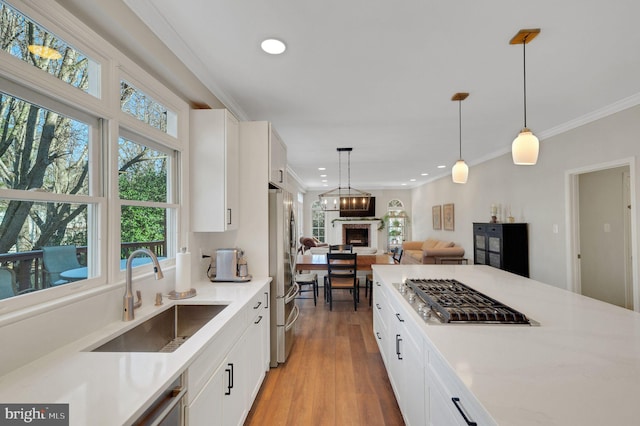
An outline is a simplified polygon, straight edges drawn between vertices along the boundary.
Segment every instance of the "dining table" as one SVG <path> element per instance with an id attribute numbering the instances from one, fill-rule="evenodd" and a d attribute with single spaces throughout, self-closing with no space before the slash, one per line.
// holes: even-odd
<path id="1" fill-rule="evenodd" d="M 298 254 L 296 260 L 296 271 L 317 270 L 327 270 L 327 258 L 326 254 Z M 392 256 L 388 254 L 357 254 L 357 271 L 371 271 L 371 265 L 375 264 L 392 265 L 395 263 Z"/>

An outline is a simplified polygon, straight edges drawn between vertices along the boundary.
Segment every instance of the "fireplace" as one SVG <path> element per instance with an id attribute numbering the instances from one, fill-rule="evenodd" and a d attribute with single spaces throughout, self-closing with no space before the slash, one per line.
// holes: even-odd
<path id="1" fill-rule="evenodd" d="M 342 237 L 343 244 L 349 244 L 355 247 L 369 247 L 369 243 L 370 225 L 358 224 L 349 224 L 343 226 L 343 239 Z"/>

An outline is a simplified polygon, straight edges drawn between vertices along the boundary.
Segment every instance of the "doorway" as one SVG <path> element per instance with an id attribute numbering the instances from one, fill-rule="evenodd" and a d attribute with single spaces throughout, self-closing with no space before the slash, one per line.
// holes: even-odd
<path id="1" fill-rule="evenodd" d="M 633 163 L 630 159 L 615 163 L 611 163 L 567 172 L 569 209 L 568 213 L 569 253 L 569 282 L 574 292 L 630 309 L 638 310 L 638 288 L 636 268 L 632 261 L 633 257 L 635 221 L 631 212 L 632 189 Z"/>

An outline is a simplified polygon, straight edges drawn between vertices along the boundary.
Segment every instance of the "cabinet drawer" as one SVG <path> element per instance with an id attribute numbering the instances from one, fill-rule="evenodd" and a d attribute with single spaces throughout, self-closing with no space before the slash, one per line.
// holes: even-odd
<path id="1" fill-rule="evenodd" d="M 188 387 L 187 402 L 189 403 L 196 397 L 215 370 L 221 363 L 237 339 L 242 333 L 246 327 L 246 316 L 243 309 L 224 326 L 216 336 L 208 344 L 202 352 L 189 367 L 187 375 L 188 379 Z"/>
<path id="2" fill-rule="evenodd" d="M 474 422 L 478 425 L 498 425 L 475 397 L 460 380 L 457 376 L 435 351 L 429 351 L 429 366 L 427 376 L 427 380 L 430 395 L 437 396 L 437 401 L 433 401 L 437 406 L 431 406 L 431 412 L 442 419 L 449 417 L 452 420 L 441 424 L 458 424 L 463 425 L 467 424 L 465 418 L 470 422 Z"/>
<path id="3" fill-rule="evenodd" d="M 486 253 L 484 250 L 480 250 L 476 249 L 475 254 L 475 263 L 478 264 L 485 264 L 487 263 L 486 258 Z"/>

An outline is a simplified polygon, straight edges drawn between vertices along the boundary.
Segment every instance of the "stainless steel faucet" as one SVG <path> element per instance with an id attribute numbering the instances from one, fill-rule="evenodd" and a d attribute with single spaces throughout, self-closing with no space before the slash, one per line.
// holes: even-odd
<path id="1" fill-rule="evenodd" d="M 134 304 L 134 300 L 132 286 L 132 261 L 134 257 L 144 254 L 148 255 L 152 260 L 154 264 L 154 271 L 156 280 L 164 278 L 160 265 L 156 256 L 153 252 L 145 248 L 134 250 L 127 259 L 126 268 L 126 288 L 123 300 L 123 321 L 130 321 L 134 319 L 134 310 L 141 306 L 142 300 L 141 302 L 140 291 L 137 292 L 137 300 Z"/>

